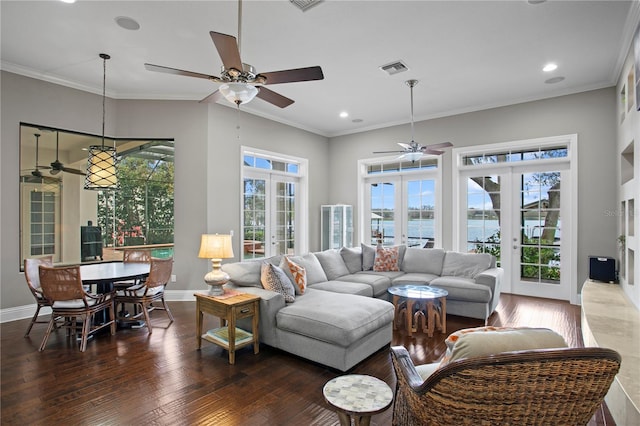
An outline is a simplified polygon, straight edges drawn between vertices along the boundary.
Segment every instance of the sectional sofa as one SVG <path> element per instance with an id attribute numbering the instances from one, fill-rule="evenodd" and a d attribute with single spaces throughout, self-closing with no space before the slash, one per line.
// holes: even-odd
<path id="1" fill-rule="evenodd" d="M 311 253 L 301 256 L 288 256 L 289 260 L 304 269 L 307 287 L 303 294 L 297 294 L 294 301 L 287 303 L 283 294 L 263 288 L 261 273 L 263 263 L 267 262 L 281 268 L 294 280 L 285 260 L 281 255 L 266 259 L 224 264 L 222 268 L 231 276 L 227 287 L 261 296 L 259 328 L 261 342 L 344 372 L 392 341 L 393 310 L 387 290 L 391 285 L 416 284 L 431 285 L 448 290 L 447 313 L 486 320 L 495 309 L 499 300 L 503 269 L 495 267 L 495 259 L 489 254 L 461 253 L 439 249 L 408 248 L 404 246 L 394 246 L 394 255 L 382 262 L 383 249 L 364 245 L 360 247 Z"/>

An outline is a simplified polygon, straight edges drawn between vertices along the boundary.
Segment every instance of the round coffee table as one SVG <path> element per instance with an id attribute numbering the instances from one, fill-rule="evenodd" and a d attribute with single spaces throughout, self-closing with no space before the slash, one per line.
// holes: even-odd
<path id="1" fill-rule="evenodd" d="M 355 426 L 369 426 L 371 415 L 379 413 L 387 409 L 393 400 L 393 393 L 390 387 L 383 381 L 372 376 L 352 374 L 337 377 L 327 382 L 323 388 L 323 395 L 328 404 L 335 408 L 342 426 L 349 426 L 353 417 Z"/>
<path id="2" fill-rule="evenodd" d="M 422 327 L 422 331 L 427 333 L 428 337 L 432 337 L 435 329 L 439 329 L 443 334 L 446 333 L 446 298 L 449 292 L 439 288 L 423 285 L 403 285 L 390 287 L 388 291 L 393 297 L 392 301 L 394 306 L 394 329 L 397 322 L 404 319 L 409 336 L 418 331 L 420 324 Z M 401 313 L 404 311 L 404 318 Z"/>

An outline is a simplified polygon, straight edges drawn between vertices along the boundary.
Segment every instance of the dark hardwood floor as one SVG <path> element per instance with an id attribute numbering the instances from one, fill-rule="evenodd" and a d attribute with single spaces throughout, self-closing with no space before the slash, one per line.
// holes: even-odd
<path id="1" fill-rule="evenodd" d="M 97 336 L 89 342 L 85 353 L 80 353 L 75 343 L 67 340 L 64 331 L 53 332 L 44 353 L 37 351 L 47 325 L 36 324 L 28 338 L 23 337 L 28 319 L 1 324 L 1 425 L 145 425 L 339 425 L 337 416 L 323 400 L 322 388 L 326 381 L 342 373 L 263 345 L 255 356 L 250 346 L 237 351 L 235 365 L 229 365 L 227 355 L 221 348 L 204 342 L 202 351 L 196 350 L 195 325 L 195 302 L 169 302 L 176 321 L 167 329 L 168 321 L 163 311 L 151 312 L 155 331 L 149 336 L 145 329 L 122 329 L 114 336 L 107 334 Z M 580 323 L 580 308 L 564 302 L 503 294 L 498 310 L 489 320 L 489 325 L 545 327 L 552 328 L 564 337 L 571 346 L 582 346 Z M 436 362 L 444 353 L 444 335 L 437 333 L 431 339 L 420 333 L 410 337 L 400 330 L 394 334 L 392 344 L 407 347 L 416 363 Z M 373 375 L 385 381 L 393 388 L 396 382 L 386 346 L 352 369 L 350 373 Z M 483 325 L 482 321 L 448 315 L 447 332 Z M 594 416 L 589 425 L 614 425 L 606 406 Z M 390 425 L 392 413 L 391 409 L 372 417 L 371 425 Z M 217 320 L 205 316 L 205 327 L 218 326 Z"/>

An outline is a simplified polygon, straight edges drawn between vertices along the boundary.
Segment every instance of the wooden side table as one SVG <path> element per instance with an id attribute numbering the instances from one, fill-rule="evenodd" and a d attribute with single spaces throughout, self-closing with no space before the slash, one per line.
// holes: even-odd
<path id="1" fill-rule="evenodd" d="M 196 300 L 197 348 L 201 349 L 202 339 L 220 346 L 227 350 L 229 354 L 229 364 L 235 364 L 235 350 L 253 343 L 254 355 L 259 353 L 259 332 L 258 328 L 259 314 L 259 305 L 260 297 L 252 294 L 242 293 L 226 298 L 218 298 L 201 293 L 195 293 Z M 219 317 L 221 321 L 221 327 L 203 333 L 202 327 L 204 313 Z M 237 319 L 252 318 L 252 332 L 236 328 Z"/>

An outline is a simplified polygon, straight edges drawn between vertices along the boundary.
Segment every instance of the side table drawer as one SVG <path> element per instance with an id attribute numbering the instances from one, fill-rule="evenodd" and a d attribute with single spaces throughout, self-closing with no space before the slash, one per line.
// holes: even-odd
<path id="1" fill-rule="evenodd" d="M 255 313 L 255 303 L 251 303 L 247 304 L 233 307 L 234 312 L 237 319 L 249 317 L 253 316 Z"/>

